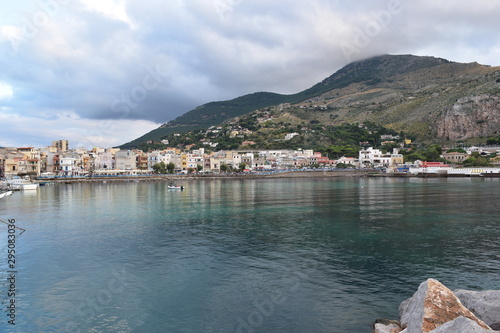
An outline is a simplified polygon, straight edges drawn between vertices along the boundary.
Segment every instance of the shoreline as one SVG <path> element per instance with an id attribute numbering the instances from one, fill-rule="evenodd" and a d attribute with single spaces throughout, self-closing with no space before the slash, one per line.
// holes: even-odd
<path id="1" fill-rule="evenodd" d="M 40 183 L 48 182 L 57 183 L 87 183 L 108 181 L 115 182 L 123 182 L 160 181 L 200 180 L 227 179 L 264 179 L 287 178 L 313 178 L 336 177 L 384 177 L 388 174 L 383 174 L 379 171 L 369 170 L 321 170 L 317 171 L 287 171 L 278 173 L 266 174 L 228 174 L 192 175 L 151 175 L 143 176 L 139 175 L 86 177 L 49 178 L 36 179 L 35 182 Z"/>
<path id="2" fill-rule="evenodd" d="M 422 174 L 398 173 L 383 173 L 382 171 L 374 170 L 317 170 L 313 171 L 288 171 L 266 174 L 204 174 L 182 175 L 175 174 L 169 175 L 132 175 L 112 176 L 86 177 L 48 178 L 35 179 L 35 183 L 78 183 L 111 182 L 123 182 L 166 181 L 197 180 L 232 179 L 269 179 L 292 178 L 302 178 L 359 177 L 407 178 L 490 178 L 487 174 L 483 175 L 443 174 L 430 173 Z"/>

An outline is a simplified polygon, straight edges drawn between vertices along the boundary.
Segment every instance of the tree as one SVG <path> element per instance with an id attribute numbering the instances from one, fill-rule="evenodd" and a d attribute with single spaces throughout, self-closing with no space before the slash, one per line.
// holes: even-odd
<path id="1" fill-rule="evenodd" d="M 162 162 L 154 164 L 152 168 L 153 168 L 153 172 L 156 174 L 166 174 L 167 172 L 167 167 L 163 161 Z"/>
<path id="2" fill-rule="evenodd" d="M 345 146 L 331 146 L 327 148 L 322 150 L 321 152 L 328 155 L 329 158 L 339 158 L 343 156 L 350 157 L 357 157 L 359 154 L 359 148 L 357 147 Z"/>
<path id="3" fill-rule="evenodd" d="M 239 171 L 242 172 L 246 169 L 246 163 L 243 163 L 243 162 L 239 164 Z"/>
<path id="4" fill-rule="evenodd" d="M 495 145 L 500 144 L 500 136 L 496 136 L 498 137 L 489 137 L 487 140 L 486 144 L 489 145 Z"/>
<path id="5" fill-rule="evenodd" d="M 427 161 L 438 161 L 440 158 L 441 153 L 442 155 L 442 147 L 438 145 L 431 145 L 425 150 L 425 154 L 427 158 Z"/>
<path id="6" fill-rule="evenodd" d="M 464 161 L 464 166 L 468 167 L 469 166 L 478 167 L 487 166 L 491 166 L 490 162 L 489 161 L 486 157 L 482 156 L 477 152 L 473 152 L 470 157 Z"/>
<path id="7" fill-rule="evenodd" d="M 415 150 L 409 152 L 403 151 L 400 152 L 403 154 L 404 160 L 406 162 L 410 161 L 413 162 L 418 160 L 423 161 L 427 160 L 426 156 L 421 152 L 423 151 Z"/>
<path id="8" fill-rule="evenodd" d="M 336 166 L 336 168 L 343 169 L 351 168 L 355 168 L 355 166 L 349 163 L 345 164 L 347 163 L 338 163 Z"/>
<path id="9" fill-rule="evenodd" d="M 196 166 L 197 172 L 199 172 L 203 170 L 203 166 L 201 164 L 197 164 L 197 168 Z"/>
<path id="10" fill-rule="evenodd" d="M 454 149 L 450 149 L 445 152 L 450 153 L 455 152 L 458 153 L 466 153 L 466 151 L 462 148 L 452 148 Z"/>
<path id="11" fill-rule="evenodd" d="M 412 150 L 412 151 L 408 153 L 406 151 L 402 151 L 400 152 L 404 155 L 405 161 L 414 161 L 418 160 L 425 161 L 434 161 L 432 162 L 441 161 L 445 161 L 440 157 L 443 149 L 439 146 L 437 145 L 430 145 L 424 150 Z"/>
<path id="12" fill-rule="evenodd" d="M 175 164 L 173 162 L 169 162 L 166 166 L 166 168 L 168 172 L 168 173 L 173 174 L 175 169 Z"/>
<path id="13" fill-rule="evenodd" d="M 390 143 L 383 145 L 381 148 L 384 153 L 388 152 L 391 153 L 394 149 L 395 148 L 399 148 L 400 146 L 400 144 L 396 143 Z"/>
<path id="14" fill-rule="evenodd" d="M 220 166 L 220 171 L 223 172 L 227 172 L 229 170 L 229 166 L 225 163 L 221 163 Z"/>

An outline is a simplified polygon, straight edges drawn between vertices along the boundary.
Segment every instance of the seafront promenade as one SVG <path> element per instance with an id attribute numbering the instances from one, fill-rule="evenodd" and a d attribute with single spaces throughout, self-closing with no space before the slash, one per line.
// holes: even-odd
<path id="1" fill-rule="evenodd" d="M 357 177 L 380 176 L 388 176 L 379 170 L 373 170 L 369 169 L 355 170 L 350 169 L 344 170 L 307 170 L 303 171 L 295 170 L 255 173 L 229 173 L 207 174 L 170 174 L 124 175 L 117 175 L 97 176 L 87 177 L 89 176 L 47 177 L 39 177 L 34 181 L 41 182 L 74 183 L 83 182 L 105 182 L 109 181 L 116 182 L 163 181 L 200 180 L 223 179 L 252 179 L 275 178 L 309 178 L 332 177 Z"/>
<path id="2" fill-rule="evenodd" d="M 267 172 L 235 173 L 200 174 L 154 174 L 132 175 L 120 175 L 79 176 L 38 177 L 35 181 L 41 183 L 45 182 L 68 183 L 103 182 L 132 182 L 155 181 L 171 181 L 194 180 L 231 179 L 264 179 L 287 178 L 310 178 L 333 177 L 402 177 L 407 178 L 411 177 L 428 178 L 476 177 L 500 177 L 500 173 L 436 173 L 432 172 L 422 173 L 394 172 L 386 172 L 376 169 L 330 169 L 328 170 L 290 170 Z"/>

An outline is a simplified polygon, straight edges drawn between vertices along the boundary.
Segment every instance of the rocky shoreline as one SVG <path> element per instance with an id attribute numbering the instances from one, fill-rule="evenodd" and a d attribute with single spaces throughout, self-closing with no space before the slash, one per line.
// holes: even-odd
<path id="1" fill-rule="evenodd" d="M 418 289 L 412 297 L 402 302 L 399 308 L 399 320 L 377 319 L 373 326 L 373 333 L 475 333 L 489 333 L 500 332 L 500 290 L 477 291 L 461 290 L 452 291 L 435 279 L 428 279 L 420 284 Z"/>

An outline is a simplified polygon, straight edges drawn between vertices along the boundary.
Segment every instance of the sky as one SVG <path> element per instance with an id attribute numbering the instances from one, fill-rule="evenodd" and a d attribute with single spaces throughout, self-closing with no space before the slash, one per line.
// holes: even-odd
<path id="1" fill-rule="evenodd" d="M 500 16 L 500 2 L 488 0 L 465 1 L 461 0 L 307 0 L 140 0 L 20 0 L 0 2 L 0 147 L 45 147 L 55 140 L 68 139 L 71 147 L 112 147 L 128 142 L 204 103 L 230 99 L 253 92 L 266 91 L 286 94 L 299 92 L 323 80 L 350 62 L 382 54 L 409 54 L 438 57 L 463 63 L 474 62 L 494 66 L 500 66 L 500 39 L 498 20 Z"/>

